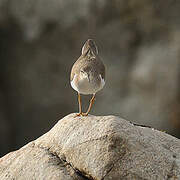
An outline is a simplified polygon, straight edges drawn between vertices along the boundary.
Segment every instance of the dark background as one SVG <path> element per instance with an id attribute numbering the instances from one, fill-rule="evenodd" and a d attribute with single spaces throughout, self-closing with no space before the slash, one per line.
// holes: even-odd
<path id="1" fill-rule="evenodd" d="M 99 48 L 100 56 L 106 65 L 107 71 L 107 77 L 106 84 L 103 90 L 97 94 L 96 102 L 90 114 L 99 115 L 118 115 L 136 123 L 152 126 L 156 129 L 162 130 L 180 138 L 180 0 L 174 0 L 75 0 L 0 0 L 0 156 L 5 154 L 22 146 L 28 142 L 38 137 L 47 131 L 61 118 L 69 113 L 78 111 L 77 96 L 75 91 L 70 87 L 69 76 L 71 67 L 75 60 L 80 56 L 81 48 L 85 41 L 89 38 L 94 38 Z M 88 97 L 83 97 L 85 109 L 87 105 Z"/>

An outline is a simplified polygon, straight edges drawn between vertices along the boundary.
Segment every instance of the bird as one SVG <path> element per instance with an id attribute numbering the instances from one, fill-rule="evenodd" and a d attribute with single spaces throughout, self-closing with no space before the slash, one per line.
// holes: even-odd
<path id="1" fill-rule="evenodd" d="M 98 49 L 93 39 L 88 39 L 85 43 L 82 48 L 81 55 L 73 65 L 71 70 L 70 79 L 70 83 L 72 87 L 78 93 L 79 113 L 75 115 L 78 116 L 88 116 L 93 104 L 94 104 L 95 98 L 96 93 L 102 89 L 104 87 L 105 83 L 105 67 L 98 54 Z M 88 106 L 87 112 L 83 113 L 82 111 L 81 94 L 84 95 L 92 95 L 92 97 L 89 103 L 89 108 Z"/>

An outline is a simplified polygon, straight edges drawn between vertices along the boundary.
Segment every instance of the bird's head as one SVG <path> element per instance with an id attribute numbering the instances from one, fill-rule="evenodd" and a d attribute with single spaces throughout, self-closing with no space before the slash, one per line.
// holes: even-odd
<path id="1" fill-rule="evenodd" d="M 98 53 L 98 49 L 95 43 L 92 39 L 88 39 L 85 43 L 83 47 L 82 48 L 82 55 L 87 56 L 88 55 L 92 56 L 96 56 Z"/>

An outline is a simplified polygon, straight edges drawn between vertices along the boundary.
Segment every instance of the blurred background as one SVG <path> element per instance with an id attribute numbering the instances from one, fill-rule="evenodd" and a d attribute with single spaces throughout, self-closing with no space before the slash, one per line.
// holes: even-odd
<path id="1" fill-rule="evenodd" d="M 48 131 L 61 118 L 70 113 L 78 111 L 77 94 L 70 86 L 69 80 L 69 76 L 72 65 L 80 55 L 82 46 L 88 38 L 93 38 L 99 48 L 99 53 L 106 66 L 106 84 L 103 90 L 98 93 L 91 114 L 98 115 L 117 115 L 135 123 L 147 125 L 166 132 L 180 138 L 180 1 L 176 0 L 110 0 L 37 0 L 0 0 L 0 156 L 18 148 Z M 83 96 L 83 107 L 85 112 L 90 97 Z"/>

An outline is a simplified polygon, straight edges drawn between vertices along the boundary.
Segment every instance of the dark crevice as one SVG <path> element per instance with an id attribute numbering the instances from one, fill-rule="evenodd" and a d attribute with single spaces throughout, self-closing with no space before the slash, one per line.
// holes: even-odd
<path id="1" fill-rule="evenodd" d="M 46 151 L 52 156 L 56 157 L 59 161 L 59 164 L 56 165 L 64 164 L 62 165 L 65 167 L 70 166 L 73 170 L 76 175 L 76 177 L 80 177 L 79 178 L 78 180 L 94 180 L 94 178 L 90 175 L 83 171 L 81 171 L 77 168 L 72 165 L 71 163 L 66 161 L 66 157 L 64 155 L 63 158 L 60 158 L 57 153 L 50 150 L 50 148 L 43 147 L 39 146 L 35 146 L 42 149 Z M 70 174 L 73 178 L 75 177 Z M 67 167 L 67 170 L 69 173 L 68 169 Z"/>
<path id="2" fill-rule="evenodd" d="M 105 177 L 111 172 L 114 167 L 114 163 L 111 168 L 106 172 L 106 175 L 101 179 L 104 180 Z M 119 161 L 118 159 L 117 163 Z"/>
<path id="3" fill-rule="evenodd" d="M 78 170 L 79 169 L 74 169 L 75 171 L 78 175 L 86 180 L 94 180 L 94 178 L 92 178 L 92 177 L 88 175 L 88 178 L 86 173 L 85 175 L 85 173 Z M 71 165 L 70 166 L 73 168 Z"/>

